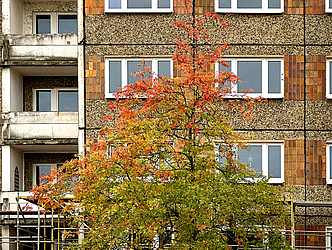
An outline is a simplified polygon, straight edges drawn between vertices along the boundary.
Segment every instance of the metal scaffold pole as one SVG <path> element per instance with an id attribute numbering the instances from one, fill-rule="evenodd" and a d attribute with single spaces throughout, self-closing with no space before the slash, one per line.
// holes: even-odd
<path id="1" fill-rule="evenodd" d="M 38 206 L 38 222 L 37 235 L 38 239 L 36 240 L 38 241 L 37 246 L 37 250 L 40 250 L 40 206 Z"/>
<path id="2" fill-rule="evenodd" d="M 17 250 L 19 250 L 19 243 L 20 245 L 19 240 L 19 192 L 17 192 L 16 202 L 17 204 L 17 218 L 16 222 L 17 226 L 16 230 L 17 236 L 16 243 L 17 247 L 16 245 Z"/>

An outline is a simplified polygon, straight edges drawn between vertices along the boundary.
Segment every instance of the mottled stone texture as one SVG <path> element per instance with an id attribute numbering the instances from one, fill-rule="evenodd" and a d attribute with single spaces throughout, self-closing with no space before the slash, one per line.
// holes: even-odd
<path id="1" fill-rule="evenodd" d="M 23 80 L 24 86 L 24 111 L 33 111 L 33 89 L 42 88 L 57 88 L 74 87 L 78 87 L 77 77 L 35 77 L 25 76 Z"/>
<path id="2" fill-rule="evenodd" d="M 107 125 L 111 125 L 106 121 L 102 121 L 103 116 L 108 116 L 112 113 L 107 109 L 110 103 L 106 100 L 87 100 L 86 103 L 86 120 L 87 128 L 101 128 Z"/>
<path id="3" fill-rule="evenodd" d="M 86 131 L 86 138 L 90 140 L 96 139 L 94 138 L 100 139 L 99 129 L 90 129 Z"/>
<path id="4" fill-rule="evenodd" d="M 324 101 L 308 101 L 306 102 L 307 106 L 306 111 L 306 128 L 310 130 L 327 130 L 331 131 L 332 127 L 331 115 L 332 111 L 332 102 L 331 100 L 328 100 Z"/>
<path id="5" fill-rule="evenodd" d="M 304 185 L 306 178 L 306 185 L 325 185 L 326 181 L 326 144 L 324 140 L 311 140 L 306 141 L 306 157 L 304 151 L 305 145 L 304 140 L 285 140 L 284 148 L 285 152 L 285 185 Z M 306 177 L 305 174 L 305 161 L 306 163 Z"/>
<path id="6" fill-rule="evenodd" d="M 268 100 L 262 104 L 258 104 L 254 107 L 252 112 L 256 116 L 251 120 L 245 119 L 241 116 L 239 112 L 235 110 L 229 111 L 226 110 L 225 112 L 227 116 L 230 120 L 231 124 L 234 128 L 239 130 L 244 129 L 260 130 L 273 129 L 284 129 L 288 130 L 303 129 L 303 115 L 304 109 L 302 101 L 288 101 L 281 99 L 275 100 Z"/>
<path id="7" fill-rule="evenodd" d="M 107 15 L 92 15 L 86 17 L 86 29 L 87 43 L 100 44 L 174 44 L 174 37 L 180 32 L 173 26 L 173 21 L 182 20 L 189 20 L 190 15 L 160 14 L 109 14 Z M 209 35 L 218 42 L 236 43 L 241 44 L 246 43 L 250 44 L 254 43 L 261 44 L 286 44 L 290 45 L 303 43 L 303 30 L 304 24 L 303 17 L 299 15 L 253 15 L 235 14 L 224 18 L 225 22 L 232 25 L 224 29 L 220 27 L 215 23 L 209 23 L 206 27 Z"/>
<path id="8" fill-rule="evenodd" d="M 324 15 L 310 15 L 306 16 L 306 43 L 311 44 L 327 44 L 331 45 L 332 43 L 332 26 L 331 28 L 332 17 L 329 13 Z"/>
<path id="9" fill-rule="evenodd" d="M 25 191 L 28 191 L 32 189 L 33 183 L 32 184 L 33 178 L 33 164 L 50 163 L 54 164 L 59 163 L 64 163 L 67 161 L 69 161 L 75 157 L 74 154 L 60 153 L 25 153 L 24 156 L 24 172 L 25 174 L 24 179 L 25 187 L 24 185 Z"/>

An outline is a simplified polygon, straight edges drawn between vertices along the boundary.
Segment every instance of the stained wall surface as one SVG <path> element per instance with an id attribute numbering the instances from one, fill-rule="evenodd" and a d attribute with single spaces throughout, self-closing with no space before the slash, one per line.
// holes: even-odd
<path id="1" fill-rule="evenodd" d="M 245 135 L 252 134 L 258 141 L 284 141 L 284 185 L 289 185 L 299 192 L 292 192 L 293 199 L 312 201 L 332 201 L 331 185 L 326 184 L 326 148 L 332 140 L 332 100 L 326 98 L 327 60 L 332 58 L 332 14 L 325 13 L 325 1 L 284 0 L 284 12 L 280 14 L 236 14 L 224 17 L 224 21 L 231 26 L 225 29 L 212 25 L 208 27 L 208 34 L 218 42 L 230 43 L 229 49 L 225 53 L 226 57 L 276 58 L 283 59 L 284 73 L 284 98 L 270 99 L 256 107 L 255 116 L 252 120 L 244 120 L 236 111 L 227 113 L 235 129 Z M 86 139 L 92 141 L 102 137 L 97 133 L 105 124 L 100 118 L 109 114 L 106 109 L 110 100 L 105 98 L 105 58 L 117 58 L 165 56 L 171 56 L 175 49 L 173 36 L 178 33 L 171 23 L 176 20 L 188 20 L 191 16 L 192 11 L 181 4 L 180 0 L 173 0 L 174 9 L 172 14 L 105 14 L 103 1 L 85 0 L 85 21 L 86 43 L 85 51 L 86 128 L 87 126 Z M 325 226 L 332 225 L 332 221 L 318 216 L 329 211 L 312 209 L 307 211 L 312 217 L 305 218 L 299 209 L 297 218 L 298 230 L 305 224 L 315 230 L 325 230 Z M 204 0 L 196 0 L 195 12 L 200 15 L 207 11 L 214 11 L 214 1 Z M 325 242 L 312 237 L 311 245 L 324 245 Z M 305 240 L 298 238 L 298 244 L 302 244 Z"/>

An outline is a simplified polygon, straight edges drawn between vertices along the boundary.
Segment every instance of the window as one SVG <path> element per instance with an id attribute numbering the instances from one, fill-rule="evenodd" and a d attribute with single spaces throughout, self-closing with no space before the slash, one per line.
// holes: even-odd
<path id="1" fill-rule="evenodd" d="M 75 14 L 53 13 L 35 13 L 34 16 L 35 18 L 34 33 L 39 34 L 77 34 L 77 15 Z"/>
<path id="2" fill-rule="evenodd" d="M 327 60 L 326 71 L 327 76 L 326 77 L 326 98 L 331 99 L 332 99 L 332 74 L 331 76 L 332 70 L 332 60 Z"/>
<path id="3" fill-rule="evenodd" d="M 77 89 L 69 89 L 71 88 L 63 89 L 59 89 L 56 88 L 52 89 L 33 89 L 33 100 L 34 98 L 33 107 L 33 111 L 67 111 L 78 112 L 78 93 Z"/>
<path id="4" fill-rule="evenodd" d="M 129 84 L 135 83 L 139 78 L 141 76 L 134 77 L 132 74 L 144 69 L 142 63 L 142 59 L 106 59 L 105 68 L 105 77 L 106 81 L 105 86 L 105 98 L 114 98 L 114 93 L 118 91 L 118 88 L 122 88 Z M 171 59 L 145 59 L 146 67 L 149 67 L 151 71 L 159 75 L 167 76 L 171 76 L 173 67 Z M 150 77 L 147 72 L 144 77 Z"/>
<path id="5" fill-rule="evenodd" d="M 171 13 L 173 8 L 173 0 L 105 0 L 105 12 L 112 13 L 148 13 L 146 12 L 155 13 Z"/>
<path id="6" fill-rule="evenodd" d="M 251 143 L 248 149 L 236 149 L 236 154 L 240 161 L 247 164 L 249 168 L 254 169 L 257 173 L 261 173 L 266 176 L 272 176 L 269 181 L 269 183 L 284 183 L 284 148 L 283 144 L 275 143 L 268 144 L 266 143 L 259 144 L 257 143 Z M 226 161 L 219 153 L 219 147 L 223 145 L 221 145 L 216 149 L 217 161 L 221 163 Z"/>
<path id="7" fill-rule="evenodd" d="M 326 227 L 326 246 L 327 248 L 325 249 L 331 249 L 332 247 L 332 227 Z"/>
<path id="8" fill-rule="evenodd" d="M 326 148 L 326 180 L 327 184 L 332 184 L 332 141 L 328 142 L 327 141 Z"/>
<path id="9" fill-rule="evenodd" d="M 229 66 L 230 67 L 226 67 L 222 65 L 216 65 L 216 75 L 221 71 L 231 71 L 241 79 L 241 83 L 240 81 L 231 88 L 231 93 L 228 94 L 229 97 L 240 97 L 244 94 L 244 90 L 249 91 L 247 90 L 253 89 L 246 96 L 252 97 L 256 97 L 261 96 L 267 98 L 284 98 L 284 84 L 283 73 L 284 69 L 283 60 L 281 59 L 257 59 L 253 58 L 251 59 L 224 59 Z"/>
<path id="10" fill-rule="evenodd" d="M 328 13 L 332 13 L 332 0 L 325 0 L 325 12 Z"/>
<path id="11" fill-rule="evenodd" d="M 51 170 L 54 168 L 60 167 L 63 164 L 54 164 L 48 163 L 50 164 L 34 164 L 33 167 L 33 184 L 37 184 L 38 185 L 42 184 L 46 184 L 46 181 L 41 181 L 40 179 L 43 175 L 47 175 L 50 174 Z"/>
<path id="12" fill-rule="evenodd" d="M 217 12 L 232 13 L 282 13 L 284 10 L 284 1 L 282 0 L 215 0 L 215 11 Z"/>

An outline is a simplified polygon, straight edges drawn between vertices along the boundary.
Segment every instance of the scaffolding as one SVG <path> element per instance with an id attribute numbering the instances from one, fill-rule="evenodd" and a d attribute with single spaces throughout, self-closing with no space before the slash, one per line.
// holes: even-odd
<path id="1" fill-rule="evenodd" d="M 79 234 L 83 234 L 85 229 L 83 223 L 80 227 L 72 228 L 68 225 L 66 217 L 60 215 L 60 209 L 48 211 L 37 205 L 37 211 L 31 211 L 23 209 L 22 208 L 19 201 L 22 199 L 30 202 L 27 196 L 19 196 L 18 192 L 16 199 L 15 198 L 17 207 L 16 211 L 0 211 L 0 215 L 3 216 L 2 221 L 0 225 L 4 226 L 8 226 L 16 229 L 16 235 L 10 235 L 15 232 L 9 230 L 8 236 L 1 235 L 0 240 L 0 245 L 8 244 L 8 249 L 14 249 L 19 250 L 24 249 L 43 250 L 50 249 L 55 250 L 66 249 L 71 243 L 78 243 L 79 239 Z"/>
<path id="2" fill-rule="evenodd" d="M 14 249 L 19 250 L 23 249 L 44 250 L 48 249 L 55 250 L 66 249 L 72 243 L 79 243 L 79 238 L 83 236 L 88 227 L 85 223 L 74 228 L 69 226 L 66 216 L 61 215 L 61 209 L 47 211 L 36 204 L 38 209 L 33 211 L 22 208 L 20 203 L 20 199 L 31 203 L 28 196 L 20 196 L 17 192 L 16 203 L 16 211 L 0 211 L 2 218 L 0 225 L 11 227 L 11 231 L 5 236 L 1 234 L 0 241 L 0 245 L 7 244 L 7 249 Z M 323 202 L 295 201 L 291 199 L 282 201 L 290 204 L 291 227 L 283 232 L 287 240 L 294 250 L 323 249 L 327 250 L 332 248 L 332 223 L 328 232 L 326 225 L 324 230 L 318 231 L 298 229 L 295 222 L 296 212 L 296 208 L 332 208 L 332 202 Z M 315 245 L 315 241 L 306 241 L 311 238 L 315 238 L 320 244 Z M 321 215 L 315 215 L 318 217 Z"/>

